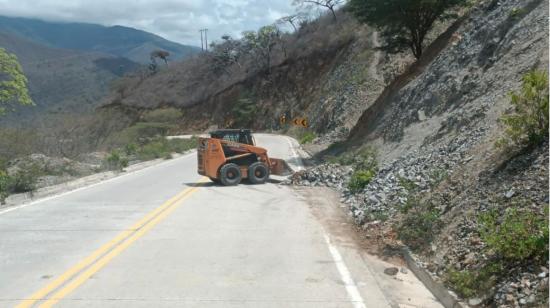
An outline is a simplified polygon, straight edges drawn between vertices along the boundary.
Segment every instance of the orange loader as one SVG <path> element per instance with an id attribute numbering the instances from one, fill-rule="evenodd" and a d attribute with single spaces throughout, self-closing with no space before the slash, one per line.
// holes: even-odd
<path id="1" fill-rule="evenodd" d="M 254 138 L 249 129 L 225 129 L 210 132 L 210 138 L 199 138 L 197 150 L 198 166 L 198 173 L 208 177 L 215 183 L 220 183 L 226 186 L 238 185 L 243 179 L 247 179 L 250 183 L 257 184 L 264 184 L 269 178 L 270 174 L 283 176 L 291 174 L 292 170 L 284 160 L 269 157 L 266 149 L 256 146 Z"/>

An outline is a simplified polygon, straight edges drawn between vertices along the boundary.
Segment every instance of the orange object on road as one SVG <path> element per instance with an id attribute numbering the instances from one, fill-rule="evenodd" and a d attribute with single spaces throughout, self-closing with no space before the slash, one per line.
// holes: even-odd
<path id="1" fill-rule="evenodd" d="M 291 174 L 292 170 L 284 160 L 269 157 L 266 149 L 256 146 L 255 141 L 249 129 L 227 129 L 210 132 L 210 138 L 199 138 L 197 151 L 198 165 L 198 173 L 208 177 L 214 182 L 228 186 L 237 185 L 244 179 L 254 184 L 264 184 L 268 179 L 270 174 L 279 175 L 287 175 Z"/>

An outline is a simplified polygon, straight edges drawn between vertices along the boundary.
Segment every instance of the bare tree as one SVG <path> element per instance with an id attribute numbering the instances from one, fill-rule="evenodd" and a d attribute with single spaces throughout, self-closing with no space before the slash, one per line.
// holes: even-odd
<path id="1" fill-rule="evenodd" d="M 298 13 L 287 16 L 281 18 L 276 21 L 276 24 L 283 24 L 288 23 L 291 25 L 295 33 L 298 29 L 299 23 L 305 19 L 307 17 L 305 13 Z"/>
<path id="2" fill-rule="evenodd" d="M 294 0 L 292 5 L 304 7 L 305 6 L 314 5 L 324 7 L 328 9 L 332 14 L 334 21 L 337 21 L 337 17 L 335 11 L 336 8 L 340 5 L 344 3 L 344 0 Z"/>

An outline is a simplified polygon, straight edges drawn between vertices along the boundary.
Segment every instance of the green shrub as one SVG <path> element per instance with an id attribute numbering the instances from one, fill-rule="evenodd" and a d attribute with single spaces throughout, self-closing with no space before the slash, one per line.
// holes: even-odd
<path id="1" fill-rule="evenodd" d="M 526 12 L 526 10 L 521 8 L 513 8 L 509 13 L 509 17 L 515 19 L 524 16 Z"/>
<path id="2" fill-rule="evenodd" d="M 152 141 L 143 145 L 138 151 L 137 155 L 140 160 L 148 160 L 160 158 L 166 156 L 166 153 L 171 153 L 167 141 L 163 139 L 156 139 Z"/>
<path id="3" fill-rule="evenodd" d="M 241 127 L 248 126 L 255 121 L 254 119 L 258 111 L 258 107 L 256 102 L 254 98 L 248 93 L 244 93 L 236 102 L 232 109 L 232 113 L 234 120 L 233 126 L 237 127 Z"/>
<path id="4" fill-rule="evenodd" d="M 165 123 L 176 123 L 183 115 L 182 111 L 178 109 L 174 108 L 164 108 L 160 109 L 156 109 L 143 114 L 142 118 L 144 122 Z"/>
<path id="5" fill-rule="evenodd" d="M 356 193 L 362 191 L 370 182 L 374 177 L 376 173 L 372 170 L 358 170 L 353 173 L 349 182 L 348 185 L 349 190 L 353 193 Z"/>
<path id="6" fill-rule="evenodd" d="M 337 163 L 341 165 L 352 165 L 355 170 L 348 183 L 349 190 L 353 193 L 359 192 L 365 188 L 375 176 L 378 170 L 376 157 L 376 153 L 372 148 L 366 147 L 368 148 L 363 148 L 358 151 L 346 153 L 331 159 L 331 162 Z"/>
<path id="7" fill-rule="evenodd" d="M 171 152 L 182 153 L 192 149 L 196 148 L 197 144 L 197 137 L 193 137 L 189 139 L 175 139 L 167 140 L 168 144 L 168 147 Z"/>
<path id="8" fill-rule="evenodd" d="M 300 144 L 304 144 L 312 142 L 316 137 L 315 133 L 314 132 L 306 131 L 308 132 L 304 132 L 300 137 L 300 141 L 299 139 Z"/>
<path id="9" fill-rule="evenodd" d="M 413 250 L 420 250 L 426 247 L 433 239 L 435 232 L 440 226 L 441 224 L 439 211 L 430 206 L 423 206 L 416 201 L 418 204 L 409 204 L 410 209 L 398 229 L 399 238 Z"/>
<path id="10" fill-rule="evenodd" d="M 126 157 L 118 150 L 114 150 L 107 156 L 106 161 L 106 165 L 107 169 L 112 170 L 121 170 L 128 166 L 129 162 L 127 157 Z"/>
<path id="11" fill-rule="evenodd" d="M 438 185 L 446 179 L 448 178 L 448 171 L 444 169 L 439 168 L 435 168 L 430 171 L 430 181 L 433 186 L 437 186 Z"/>
<path id="12" fill-rule="evenodd" d="M 508 146 L 513 145 L 526 146 L 539 144 L 546 139 L 548 135 L 549 117 L 549 105 L 548 76 L 547 72 L 533 71 L 524 75 L 522 88 L 519 93 L 511 93 L 511 103 L 514 107 L 514 113 L 509 115 L 502 116 L 500 120 L 505 125 L 505 136 L 497 141 L 497 146 Z"/>
<path id="13" fill-rule="evenodd" d="M 366 147 L 357 151 L 345 153 L 331 159 L 331 162 L 337 163 L 346 166 L 351 165 L 357 170 L 373 170 L 377 171 L 377 162 L 376 157 L 377 155 L 376 150 L 370 147 Z"/>
<path id="14" fill-rule="evenodd" d="M 122 146 L 128 144 L 140 142 L 145 139 L 158 137 L 161 136 L 166 136 L 170 130 L 174 128 L 173 124 L 166 123 L 148 122 L 139 122 L 125 129 L 111 138 L 112 143 L 118 146 Z"/>
<path id="15" fill-rule="evenodd" d="M 450 270 L 447 275 L 448 275 L 447 280 L 451 285 L 453 289 L 457 291 L 457 293 L 466 298 L 474 297 L 477 293 L 477 283 L 478 279 L 475 273 L 467 270 L 463 271 Z"/>
<path id="16" fill-rule="evenodd" d="M 11 179 L 5 171 L 0 170 L 0 203 L 1 205 L 4 201 L 6 197 L 7 198 L 10 193 L 11 183 Z"/>
<path id="17" fill-rule="evenodd" d="M 413 193 L 418 188 L 417 184 L 413 181 L 404 177 L 398 176 L 398 180 L 400 185 L 401 186 L 409 193 Z"/>
<path id="18" fill-rule="evenodd" d="M 25 169 L 18 170 L 15 174 L 11 176 L 7 174 L 8 173 L 0 169 L 0 205 L 10 194 L 19 193 L 32 192 L 36 189 L 36 185 L 39 177 L 44 175 L 44 172 L 36 165 L 32 164 L 32 165 L 25 166 Z"/>
<path id="19" fill-rule="evenodd" d="M 137 153 L 138 149 L 138 145 L 134 143 L 130 143 L 124 146 L 124 153 L 127 155 L 133 155 Z"/>
<path id="20" fill-rule="evenodd" d="M 196 138 L 186 139 L 174 139 L 168 140 L 164 138 L 157 138 L 143 145 L 138 151 L 138 157 L 142 160 L 146 160 L 160 158 L 166 158 L 174 152 L 178 153 L 182 153 L 188 150 L 195 148 L 197 143 Z"/>
<path id="21" fill-rule="evenodd" d="M 548 206 L 545 207 L 545 216 L 543 217 L 532 212 L 524 210 L 517 206 L 507 208 L 503 215 L 500 214 L 495 211 L 480 216 L 481 227 L 480 233 L 483 240 L 487 245 L 488 249 L 493 252 L 499 257 L 509 261 L 520 261 L 532 258 L 537 258 L 543 260 L 548 259 Z"/>
<path id="22" fill-rule="evenodd" d="M 496 276 L 504 272 L 503 266 L 497 262 L 494 263 L 490 263 L 475 271 L 466 270 L 462 271 L 451 269 L 447 271 L 446 280 L 458 294 L 465 298 L 470 298 L 479 294 L 483 294 L 489 290 L 496 284 Z"/>
<path id="23" fill-rule="evenodd" d="M 367 147 L 360 150 L 354 155 L 355 159 L 354 164 L 354 168 L 357 170 L 370 170 L 376 173 L 378 169 L 377 164 L 376 156 L 376 152 L 373 148 Z"/>
<path id="24" fill-rule="evenodd" d="M 35 190 L 37 181 L 39 177 L 43 175 L 43 172 L 37 167 L 39 166 L 31 165 L 16 172 L 15 175 L 11 176 L 11 185 L 10 189 L 11 193 L 18 193 L 31 192 Z"/>

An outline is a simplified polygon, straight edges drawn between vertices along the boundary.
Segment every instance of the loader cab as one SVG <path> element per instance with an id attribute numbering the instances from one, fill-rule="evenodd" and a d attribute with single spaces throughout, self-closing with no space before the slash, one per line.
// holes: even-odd
<path id="1" fill-rule="evenodd" d="M 212 139 L 213 138 L 240 143 L 255 146 L 255 141 L 253 137 L 250 129 L 227 129 L 223 130 L 210 131 L 210 135 Z"/>

